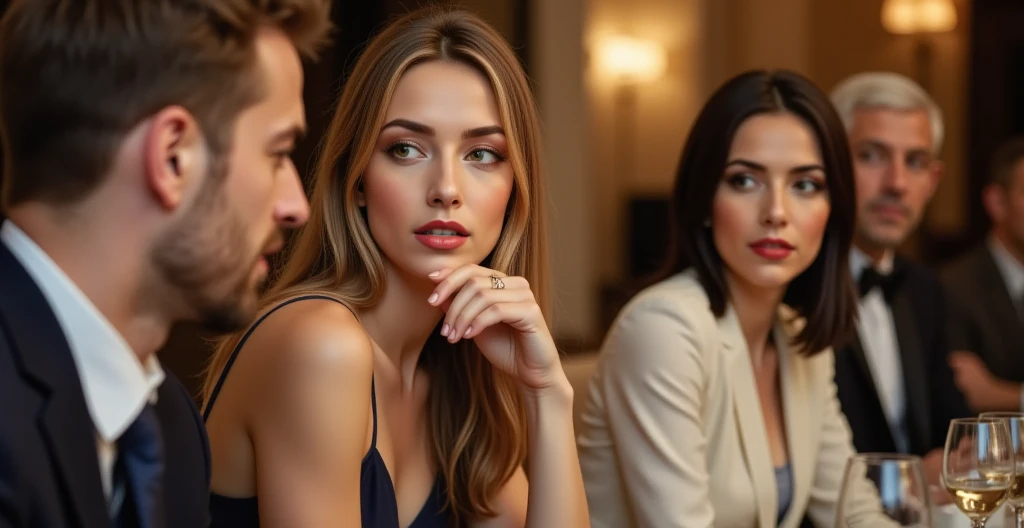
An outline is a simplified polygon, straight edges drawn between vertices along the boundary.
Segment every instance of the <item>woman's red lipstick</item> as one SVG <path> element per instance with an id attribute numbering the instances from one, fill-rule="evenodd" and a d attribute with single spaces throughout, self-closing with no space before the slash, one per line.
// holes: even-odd
<path id="1" fill-rule="evenodd" d="M 755 253 L 764 258 L 771 260 L 781 260 L 786 258 L 792 253 L 795 248 L 783 239 L 773 238 L 765 238 L 755 241 L 749 245 Z"/>

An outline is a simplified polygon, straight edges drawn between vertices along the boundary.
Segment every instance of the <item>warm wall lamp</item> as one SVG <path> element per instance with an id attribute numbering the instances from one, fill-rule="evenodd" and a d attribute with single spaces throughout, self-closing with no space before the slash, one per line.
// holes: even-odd
<path id="1" fill-rule="evenodd" d="M 918 80 L 927 91 L 930 81 L 930 68 L 933 53 L 931 39 L 932 34 L 954 31 L 957 26 L 957 13 L 953 0 L 886 0 L 882 8 L 881 19 L 882 25 L 888 32 L 898 35 L 908 35 L 916 39 L 915 54 Z"/>
<path id="2" fill-rule="evenodd" d="M 609 35 L 599 40 L 595 45 L 594 63 L 600 76 L 612 82 L 614 91 L 614 122 L 612 127 L 614 135 L 614 168 L 617 177 L 622 181 L 631 179 L 636 171 L 634 142 L 638 133 L 636 121 L 639 85 L 657 81 L 666 73 L 668 60 L 666 50 L 660 43 L 625 35 Z"/>
<path id="3" fill-rule="evenodd" d="M 882 11 L 882 25 L 888 31 L 893 34 L 914 35 L 924 33 L 938 33 L 952 31 L 957 27 L 957 12 L 952 0 L 885 0 Z"/>
<path id="4" fill-rule="evenodd" d="M 597 65 L 604 73 L 619 82 L 629 84 L 655 81 L 665 73 L 667 60 L 665 49 L 656 42 L 620 35 L 607 37 L 599 42 L 597 57 Z"/>

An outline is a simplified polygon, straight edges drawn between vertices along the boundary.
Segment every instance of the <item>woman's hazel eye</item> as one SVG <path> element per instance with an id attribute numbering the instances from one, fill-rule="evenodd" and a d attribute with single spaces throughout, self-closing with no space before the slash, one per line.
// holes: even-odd
<path id="1" fill-rule="evenodd" d="M 479 148 L 471 151 L 467 158 L 470 161 L 478 163 L 490 164 L 502 161 L 502 157 L 490 149 Z"/>

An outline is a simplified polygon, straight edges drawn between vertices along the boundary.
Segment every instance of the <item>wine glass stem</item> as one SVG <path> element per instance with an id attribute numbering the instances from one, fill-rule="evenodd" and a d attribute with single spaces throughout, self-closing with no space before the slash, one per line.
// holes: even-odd
<path id="1" fill-rule="evenodd" d="M 1024 506 L 1016 506 L 1015 504 L 1014 508 L 1014 514 L 1016 521 L 1016 528 L 1024 528 Z"/>
<path id="2" fill-rule="evenodd" d="M 974 518 L 975 519 L 971 519 L 972 528 L 985 528 L 986 523 L 986 519 L 982 519 Z"/>

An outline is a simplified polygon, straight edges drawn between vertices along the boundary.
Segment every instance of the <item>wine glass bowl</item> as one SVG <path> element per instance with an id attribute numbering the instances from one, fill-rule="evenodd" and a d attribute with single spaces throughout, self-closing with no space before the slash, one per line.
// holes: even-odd
<path id="1" fill-rule="evenodd" d="M 836 526 L 842 528 L 930 527 L 932 523 L 929 493 L 922 466 L 920 456 L 885 453 L 864 453 L 851 456 L 846 465 L 836 516 Z"/>
<path id="2" fill-rule="evenodd" d="M 1008 498 L 1015 475 L 1015 463 L 1014 452 L 1006 422 L 1002 419 L 986 418 L 953 419 L 950 424 L 943 459 L 942 478 L 944 486 L 952 496 L 959 510 L 970 518 L 973 528 L 983 528 L 988 519 Z"/>
<path id="3" fill-rule="evenodd" d="M 1024 441 L 1021 440 L 1024 433 L 1024 413 L 1018 412 L 987 412 L 981 414 L 978 418 L 987 419 L 1000 419 L 1006 422 L 1015 461 L 1015 473 L 1006 502 L 1013 510 L 1017 528 L 1024 528 Z"/>

